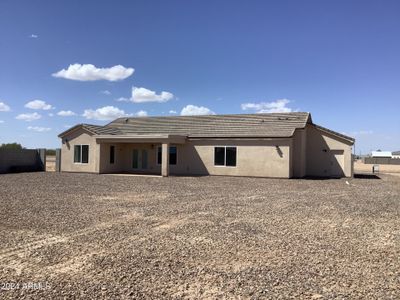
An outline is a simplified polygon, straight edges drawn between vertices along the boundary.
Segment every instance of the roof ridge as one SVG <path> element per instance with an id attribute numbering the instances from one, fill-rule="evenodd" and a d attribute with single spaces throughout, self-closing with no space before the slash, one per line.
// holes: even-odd
<path id="1" fill-rule="evenodd" d="M 116 120 L 129 119 L 141 119 L 162 118 L 198 118 L 213 117 L 211 118 L 218 117 L 228 117 L 233 116 L 231 117 L 246 116 L 268 116 L 289 115 L 310 115 L 310 112 L 275 112 L 273 113 L 250 113 L 228 114 L 218 114 L 196 115 L 181 115 L 159 116 L 129 116 L 116 118 L 116 119 L 105 125 L 105 126 L 116 121 Z"/>

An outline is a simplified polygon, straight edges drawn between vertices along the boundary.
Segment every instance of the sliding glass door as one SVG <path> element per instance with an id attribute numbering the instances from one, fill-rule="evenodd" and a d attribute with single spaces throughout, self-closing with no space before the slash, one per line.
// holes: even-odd
<path id="1" fill-rule="evenodd" d="M 146 149 L 133 149 L 132 156 L 132 168 L 136 170 L 146 170 L 148 167 L 148 150 Z"/>

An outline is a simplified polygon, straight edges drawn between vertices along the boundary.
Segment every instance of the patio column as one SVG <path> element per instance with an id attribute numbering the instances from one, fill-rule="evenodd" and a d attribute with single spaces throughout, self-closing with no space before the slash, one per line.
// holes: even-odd
<path id="1" fill-rule="evenodd" d="M 161 170 L 161 174 L 163 177 L 167 177 L 169 174 L 169 143 L 163 143 L 162 146 L 162 159 Z"/>

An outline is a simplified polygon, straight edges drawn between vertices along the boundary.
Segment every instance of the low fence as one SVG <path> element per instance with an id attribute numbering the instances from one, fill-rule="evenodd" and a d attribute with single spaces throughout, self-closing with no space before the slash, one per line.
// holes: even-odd
<path id="1" fill-rule="evenodd" d="M 391 158 L 379 157 L 365 157 L 367 158 L 363 158 L 363 163 L 366 164 L 379 164 L 396 165 L 400 165 L 400 159 Z"/>
<path id="2" fill-rule="evenodd" d="M 18 150 L 10 149 L 0 149 L 0 173 L 10 173 L 25 172 L 46 171 L 46 149 L 22 149 Z"/>

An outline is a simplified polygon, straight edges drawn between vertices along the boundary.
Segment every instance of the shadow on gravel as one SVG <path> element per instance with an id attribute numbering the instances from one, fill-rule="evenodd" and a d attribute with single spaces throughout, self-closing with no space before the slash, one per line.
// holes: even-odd
<path id="1" fill-rule="evenodd" d="M 373 174 L 354 174 L 354 178 L 361 179 L 382 179 L 378 176 Z"/>
<path id="2" fill-rule="evenodd" d="M 319 180 L 317 181 L 324 180 L 330 180 L 341 179 L 339 178 L 334 177 L 330 177 L 314 176 L 307 176 L 299 179 L 310 180 Z"/>
<path id="3" fill-rule="evenodd" d="M 373 174 L 354 174 L 354 178 L 359 179 L 382 179 L 378 176 Z M 300 179 L 309 180 L 318 180 L 316 181 L 325 180 L 329 180 L 340 179 L 342 178 L 328 177 L 308 176 Z"/>

